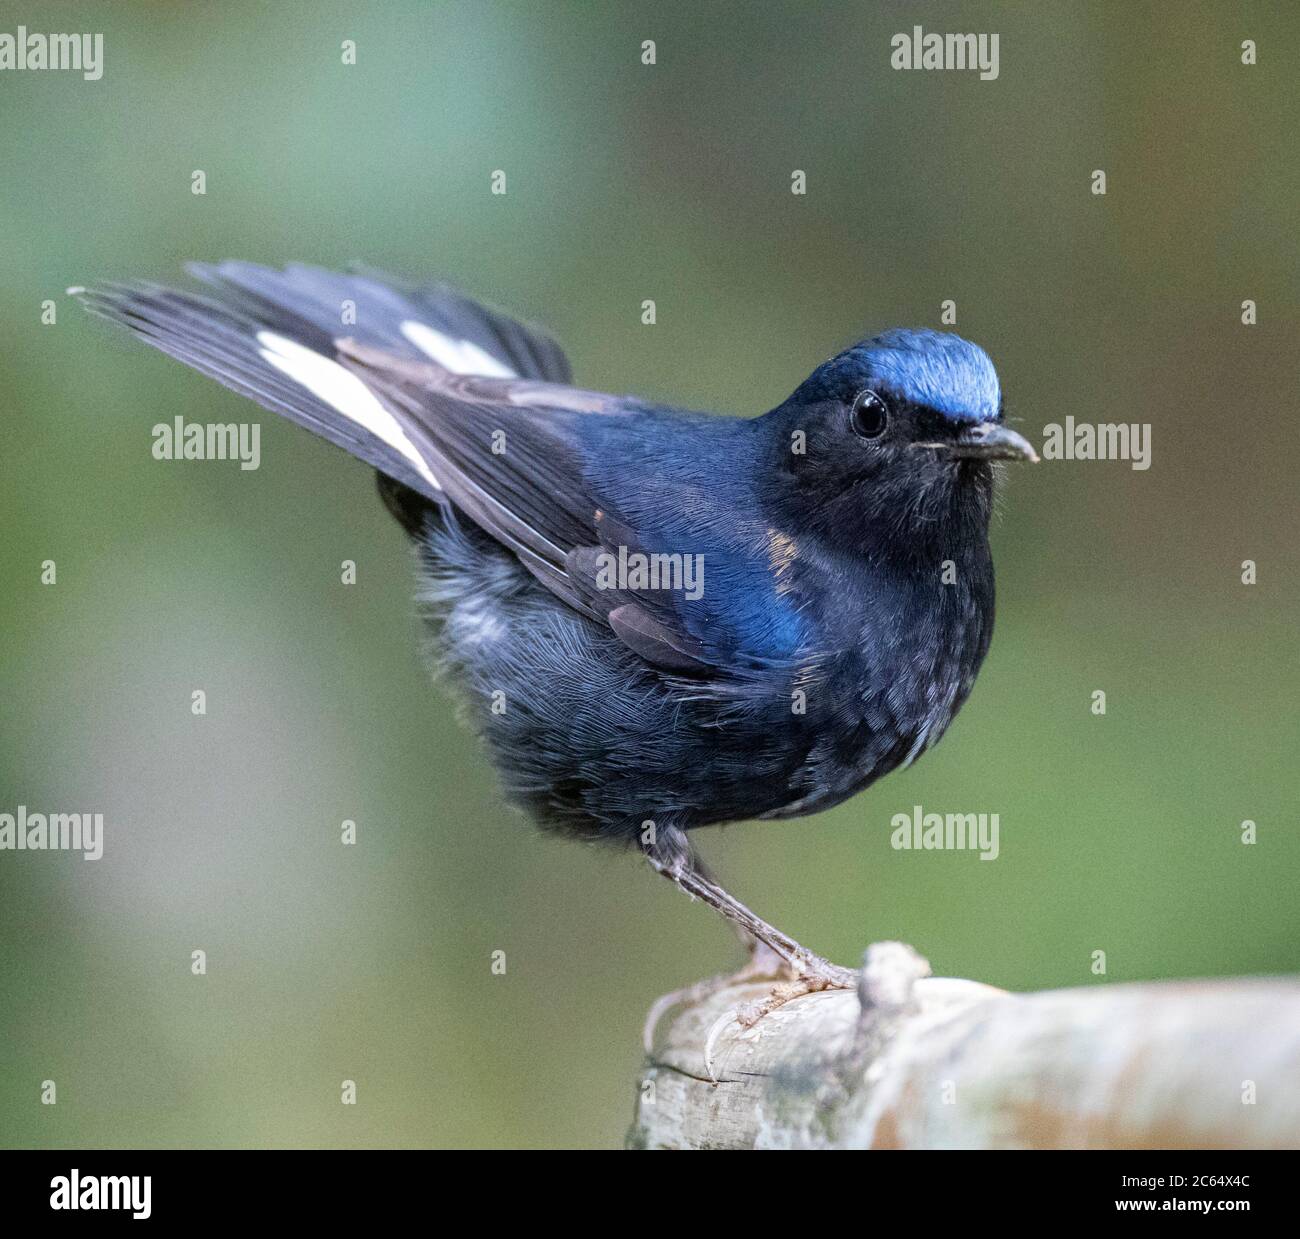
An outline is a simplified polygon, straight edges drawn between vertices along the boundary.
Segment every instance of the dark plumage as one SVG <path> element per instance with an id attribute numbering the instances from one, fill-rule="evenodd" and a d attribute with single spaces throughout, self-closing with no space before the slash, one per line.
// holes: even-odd
<path id="1" fill-rule="evenodd" d="M 333 441 L 379 469 L 381 494 L 419 549 L 422 601 L 436 630 L 435 656 L 464 691 L 510 795 L 549 829 L 641 845 L 656 867 L 736 920 L 805 976 L 836 981 L 828 966 L 733 901 L 696 864 L 685 832 L 714 822 L 799 816 L 838 803 L 935 743 L 965 700 L 989 645 L 994 613 L 993 569 L 987 539 L 996 458 L 1033 458 L 1032 448 L 1003 424 L 998 381 L 987 355 L 964 339 L 929 331 L 890 331 L 826 361 L 781 405 L 754 420 L 709 416 L 571 388 L 563 353 L 547 338 L 443 288 L 410 288 L 383 276 L 227 263 L 193 270 L 217 292 L 214 300 L 137 283 L 76 291 L 90 310 L 125 324 L 154 345 Z M 619 561 L 682 569 L 666 589 L 616 572 Z"/>

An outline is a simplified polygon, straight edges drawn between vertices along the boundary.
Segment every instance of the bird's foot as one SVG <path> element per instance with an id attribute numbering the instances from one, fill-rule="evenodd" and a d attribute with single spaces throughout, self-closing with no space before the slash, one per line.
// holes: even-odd
<path id="1" fill-rule="evenodd" d="M 657 998 L 648 1011 L 643 1028 L 643 1042 L 645 1051 L 648 1055 L 653 1051 L 654 1034 L 658 1023 L 669 1010 L 680 1005 L 691 1005 L 702 1001 L 731 986 L 767 981 L 792 982 L 796 974 L 788 964 L 763 944 L 755 942 L 751 946 L 750 958 L 747 964 L 734 973 L 719 975 L 667 993 Z"/>
<path id="2" fill-rule="evenodd" d="M 803 952 L 792 965 L 780 960 L 782 974 L 768 995 L 759 1001 L 744 1004 L 718 1018 L 707 1033 L 704 1049 L 704 1066 L 711 1083 L 719 1083 L 713 1062 L 715 1045 L 723 1030 L 734 1023 L 744 1030 L 752 1028 L 767 1015 L 794 999 L 809 994 L 835 989 L 857 990 L 860 973 L 832 963 L 808 952 Z"/>
<path id="3" fill-rule="evenodd" d="M 814 956 L 798 969 L 787 969 L 789 979 L 774 987 L 764 1000 L 743 1005 L 735 1014 L 736 1021 L 743 1029 L 752 1027 L 766 1015 L 795 998 L 832 989 L 857 989 L 858 973 Z"/>

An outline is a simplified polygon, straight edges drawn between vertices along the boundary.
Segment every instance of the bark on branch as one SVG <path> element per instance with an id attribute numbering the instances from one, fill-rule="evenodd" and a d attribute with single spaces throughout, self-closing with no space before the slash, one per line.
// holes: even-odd
<path id="1" fill-rule="evenodd" d="M 641 1083 L 629 1145 L 640 1148 L 1006 1148 L 1300 1148 L 1300 979 L 1264 978 L 1109 985 L 1020 995 L 964 980 L 919 977 L 925 962 L 899 943 L 883 943 L 868 950 L 858 992 L 827 991 L 795 999 L 746 1030 L 729 1016 L 771 989 L 758 983 L 730 986 L 678 1012 L 664 1030 Z M 712 1032 L 711 1063 L 704 1055 Z"/>

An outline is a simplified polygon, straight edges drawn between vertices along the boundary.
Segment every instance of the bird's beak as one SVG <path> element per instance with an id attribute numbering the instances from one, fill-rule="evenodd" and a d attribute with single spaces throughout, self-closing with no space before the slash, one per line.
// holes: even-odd
<path id="1" fill-rule="evenodd" d="M 961 458 L 1013 460 L 1037 462 L 1039 458 L 1033 446 L 1020 434 L 999 422 L 983 422 L 962 430 L 956 437 L 944 445 L 950 455 Z"/>

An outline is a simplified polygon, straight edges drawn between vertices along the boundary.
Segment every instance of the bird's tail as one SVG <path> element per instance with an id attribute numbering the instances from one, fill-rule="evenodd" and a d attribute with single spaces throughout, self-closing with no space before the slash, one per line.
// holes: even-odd
<path id="1" fill-rule="evenodd" d="M 336 273 L 296 264 L 279 271 L 231 260 L 216 265 L 190 264 L 189 271 L 212 288 L 212 296 L 141 282 L 116 283 L 68 290 L 91 312 L 124 325 L 148 343 L 350 452 L 397 482 L 431 499 L 439 497 L 440 486 L 409 438 L 400 413 L 381 401 L 357 373 L 341 363 L 340 339 L 460 374 L 528 377 L 567 384 L 571 373 L 562 351 L 549 337 L 444 286 L 409 286 L 374 271 Z"/>

